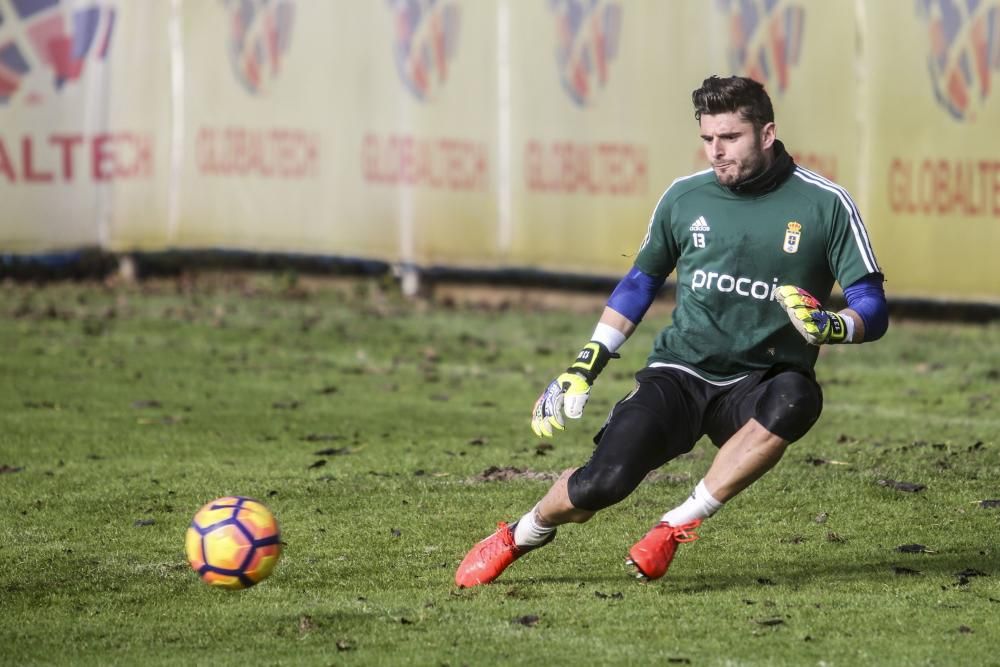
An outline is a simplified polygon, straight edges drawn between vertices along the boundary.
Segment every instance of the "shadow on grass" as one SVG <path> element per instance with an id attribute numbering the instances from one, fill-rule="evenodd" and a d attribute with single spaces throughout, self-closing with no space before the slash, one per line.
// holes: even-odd
<path id="1" fill-rule="evenodd" d="M 695 593 L 750 587 L 796 587 L 804 585 L 835 585 L 856 582 L 878 583 L 883 584 L 898 580 L 902 582 L 916 578 L 952 578 L 954 587 L 974 586 L 974 578 L 993 576 L 998 569 L 997 556 L 984 555 L 977 550 L 959 552 L 930 554 L 888 554 L 884 557 L 861 562 L 831 564 L 805 560 L 800 563 L 775 562 L 773 573 L 765 567 L 754 567 L 752 573 L 739 571 L 703 573 L 684 568 L 682 564 L 675 565 L 667 576 L 659 581 L 639 584 L 653 586 L 667 584 L 676 592 Z M 570 574 L 551 576 L 532 574 L 529 567 L 507 574 L 498 583 L 521 586 L 534 584 L 603 585 L 620 585 L 634 579 L 622 564 L 621 569 L 574 575 Z"/>
<path id="2" fill-rule="evenodd" d="M 974 577 L 993 575 L 997 569 L 996 556 L 983 555 L 978 549 L 969 551 L 933 554 L 888 554 L 884 557 L 865 561 L 833 563 L 818 563 L 807 560 L 792 564 L 785 563 L 775 564 L 774 572 L 768 573 L 766 568 L 755 568 L 753 573 L 732 572 L 688 575 L 677 571 L 675 580 L 683 592 L 690 593 L 754 586 L 795 586 L 824 584 L 835 585 L 855 582 L 886 583 L 898 580 L 903 581 L 915 578 L 952 578 L 955 586 L 967 586 Z"/>

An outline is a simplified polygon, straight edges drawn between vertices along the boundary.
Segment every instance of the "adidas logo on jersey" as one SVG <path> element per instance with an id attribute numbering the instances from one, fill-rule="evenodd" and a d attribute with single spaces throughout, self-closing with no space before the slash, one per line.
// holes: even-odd
<path id="1" fill-rule="evenodd" d="M 707 222 L 703 216 L 699 216 L 695 221 L 690 227 L 690 231 L 695 232 L 706 232 L 711 230 Z"/>

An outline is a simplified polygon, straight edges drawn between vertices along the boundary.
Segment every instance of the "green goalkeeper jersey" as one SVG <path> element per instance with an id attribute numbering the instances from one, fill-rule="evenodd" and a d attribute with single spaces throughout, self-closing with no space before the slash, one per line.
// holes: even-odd
<path id="1" fill-rule="evenodd" d="M 787 170 L 765 192 L 738 192 L 719 184 L 711 169 L 676 180 L 662 196 L 655 209 L 634 265 L 645 273 L 663 279 L 676 269 L 676 304 L 671 324 L 658 334 L 648 362 L 680 366 L 718 384 L 733 381 L 748 372 L 780 365 L 797 367 L 812 372 L 819 348 L 807 344 L 772 298 L 774 287 L 788 283 L 805 289 L 825 303 L 836 280 L 843 288 L 872 273 L 881 273 L 858 210 L 846 190 L 815 173 L 793 164 L 786 156 Z"/>

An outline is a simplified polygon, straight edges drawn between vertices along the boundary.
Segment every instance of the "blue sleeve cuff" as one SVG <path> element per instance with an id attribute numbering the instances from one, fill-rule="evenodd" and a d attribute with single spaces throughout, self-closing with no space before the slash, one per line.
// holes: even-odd
<path id="1" fill-rule="evenodd" d="M 631 271 L 621 280 L 611 295 L 607 303 L 608 307 L 623 315 L 634 324 L 638 324 L 642 319 L 665 281 L 665 277 L 656 277 L 646 273 L 634 266 Z"/>
<path id="2" fill-rule="evenodd" d="M 888 327 L 888 307 L 885 297 L 883 286 L 883 276 L 878 273 L 871 273 L 843 289 L 847 305 L 859 315 L 865 326 L 864 341 L 874 341 L 883 336 Z"/>

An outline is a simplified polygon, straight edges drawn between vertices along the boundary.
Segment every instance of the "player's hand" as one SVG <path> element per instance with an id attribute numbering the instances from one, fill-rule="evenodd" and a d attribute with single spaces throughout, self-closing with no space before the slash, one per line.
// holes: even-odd
<path id="1" fill-rule="evenodd" d="M 531 423 L 532 429 L 538 437 L 552 437 L 553 429 L 564 430 L 563 414 L 573 419 L 580 418 L 588 400 L 593 382 L 610 359 L 619 357 L 599 342 L 591 341 L 581 351 L 576 360 L 568 369 L 549 384 L 534 405 Z"/>
<path id="2" fill-rule="evenodd" d="M 791 285 L 778 286 L 775 292 L 775 299 L 783 308 L 794 326 L 809 344 L 816 345 L 845 342 L 848 330 L 842 315 L 829 311 L 823 310 L 818 300 L 805 290 Z"/>

